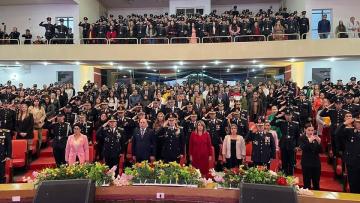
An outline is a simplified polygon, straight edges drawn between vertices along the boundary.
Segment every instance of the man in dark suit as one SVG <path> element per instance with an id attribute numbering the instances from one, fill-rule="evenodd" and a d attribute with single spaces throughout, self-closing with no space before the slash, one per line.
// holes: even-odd
<path id="1" fill-rule="evenodd" d="M 153 100 L 153 96 L 154 96 L 153 92 L 150 90 L 149 89 L 148 85 L 145 85 L 142 91 L 141 92 L 141 93 L 142 98 L 143 100 L 146 95 L 147 97 L 151 102 Z"/>
<path id="2" fill-rule="evenodd" d="M 154 132 L 152 129 L 148 128 L 148 124 L 146 119 L 140 119 L 139 123 L 139 127 L 135 129 L 133 136 L 132 149 L 133 158 L 134 162 L 141 162 L 147 160 L 152 161 L 150 162 L 155 161 L 156 143 Z"/>

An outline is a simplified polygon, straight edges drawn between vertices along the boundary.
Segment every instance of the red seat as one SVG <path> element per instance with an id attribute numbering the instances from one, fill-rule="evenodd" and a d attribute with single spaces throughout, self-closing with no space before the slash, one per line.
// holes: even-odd
<path id="1" fill-rule="evenodd" d="M 12 164 L 12 160 L 7 160 L 5 163 L 5 173 L 6 183 L 8 183 L 12 182 L 12 166 L 13 168 Z"/>
<path id="2" fill-rule="evenodd" d="M 46 129 L 42 129 L 42 143 L 44 143 L 45 147 L 48 141 L 48 130 Z"/>
<path id="3" fill-rule="evenodd" d="M 270 167 L 270 171 L 271 170 L 276 172 L 279 171 L 280 165 L 280 151 L 276 151 L 276 157 L 275 159 L 271 161 Z"/>
<path id="4" fill-rule="evenodd" d="M 126 160 L 130 162 L 133 162 L 132 151 L 132 141 L 130 140 L 127 147 Z"/>
<path id="5" fill-rule="evenodd" d="M 31 144 L 32 151 L 32 155 L 36 154 L 38 152 L 38 148 L 39 140 L 38 131 L 36 130 L 34 130 L 33 133 L 34 136 L 32 140 L 32 146 Z"/>
<path id="6" fill-rule="evenodd" d="M 251 162 L 252 148 L 252 142 L 250 142 L 246 144 L 246 162 Z"/>
<path id="7" fill-rule="evenodd" d="M 27 140 L 12 140 L 12 160 L 13 166 L 14 168 L 25 167 L 27 164 Z"/>
<path id="8" fill-rule="evenodd" d="M 211 151 L 212 151 L 211 156 L 212 158 L 210 162 L 209 160 L 209 169 L 211 169 L 215 168 L 215 152 L 214 147 L 211 147 Z"/>
<path id="9" fill-rule="evenodd" d="M 118 165 L 119 171 L 120 176 L 123 172 L 124 168 L 124 163 L 125 159 L 123 154 L 122 153 L 119 159 L 119 167 Z"/>
<path id="10" fill-rule="evenodd" d="M 89 145 L 89 162 L 94 162 L 95 156 L 95 154 L 94 145 Z"/>

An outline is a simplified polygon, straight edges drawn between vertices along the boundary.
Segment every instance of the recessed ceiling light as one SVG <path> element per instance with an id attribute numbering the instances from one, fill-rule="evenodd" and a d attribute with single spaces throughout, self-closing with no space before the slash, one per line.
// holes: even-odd
<path id="1" fill-rule="evenodd" d="M 234 65 L 230 65 L 230 69 L 234 68 Z"/>
<path id="2" fill-rule="evenodd" d="M 80 62 L 78 61 L 75 62 L 76 65 L 80 65 Z"/>
<path id="3" fill-rule="evenodd" d="M 255 69 L 252 69 L 252 72 L 255 72 Z"/>
<path id="4" fill-rule="evenodd" d="M 48 65 L 48 62 L 43 62 L 43 65 L 46 66 Z"/>
<path id="5" fill-rule="evenodd" d="M 297 60 L 295 58 L 291 58 L 289 61 L 292 63 L 293 63 Z"/>
<path id="6" fill-rule="evenodd" d="M 147 75 L 145 78 L 148 79 Z"/>
<path id="7" fill-rule="evenodd" d="M 145 66 L 149 66 L 149 62 L 145 61 L 147 62 L 144 62 L 144 64 Z"/>
<path id="8" fill-rule="evenodd" d="M 123 78 L 126 78 L 128 76 L 124 75 Z"/>
<path id="9" fill-rule="evenodd" d="M 179 73 L 180 71 L 178 68 L 177 72 Z"/>
<path id="10" fill-rule="evenodd" d="M 176 69 L 179 67 L 175 65 L 174 64 L 173 68 Z"/>
<path id="11" fill-rule="evenodd" d="M 17 61 L 14 63 L 17 65 L 21 64 Z"/>
<path id="12" fill-rule="evenodd" d="M 120 70 L 123 70 L 125 68 L 122 66 L 118 66 L 119 71 Z"/>
<path id="13" fill-rule="evenodd" d="M 220 63 L 221 62 L 217 60 L 213 62 L 215 65 L 219 65 Z"/>
<path id="14" fill-rule="evenodd" d="M 333 57 L 332 57 L 328 59 L 330 62 L 335 62 L 333 61 L 339 60 L 337 58 Z"/>
<path id="15" fill-rule="evenodd" d="M 131 73 L 133 71 L 131 70 L 127 70 Z"/>
<path id="16" fill-rule="evenodd" d="M 227 72 L 230 72 L 230 69 L 227 69 Z"/>
<path id="17" fill-rule="evenodd" d="M 112 66 L 115 64 L 113 62 L 109 62 L 109 65 Z"/>
<path id="18" fill-rule="evenodd" d="M 181 60 L 179 63 L 180 66 L 183 66 L 184 64 L 183 60 L 182 62 Z"/>
<path id="19" fill-rule="evenodd" d="M 264 64 L 260 64 L 259 66 L 260 68 L 264 68 L 265 65 Z"/>
<path id="20" fill-rule="evenodd" d="M 150 67 L 151 66 L 146 66 L 146 70 L 147 68 L 149 71 Z"/>
<path id="21" fill-rule="evenodd" d="M 257 63 L 257 60 L 253 60 L 252 62 L 253 64 Z"/>
<path id="22" fill-rule="evenodd" d="M 153 72 L 156 72 L 158 70 L 154 69 L 153 68 Z"/>
<path id="23" fill-rule="evenodd" d="M 205 69 L 205 68 L 208 66 L 204 65 L 201 67 Z"/>

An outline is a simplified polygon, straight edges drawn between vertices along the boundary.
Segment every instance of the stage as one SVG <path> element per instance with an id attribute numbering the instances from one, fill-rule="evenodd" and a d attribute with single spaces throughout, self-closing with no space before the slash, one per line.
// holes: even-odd
<path id="1" fill-rule="evenodd" d="M 203 189 L 197 188 L 175 187 L 144 186 L 126 186 L 120 187 L 112 186 L 110 187 L 100 187 L 96 189 L 96 202 L 151 202 L 155 201 L 168 202 L 211 202 L 232 203 L 239 202 L 239 190 L 217 189 Z M 345 193 L 330 192 L 314 191 L 314 196 L 298 196 L 299 203 L 327 203 L 329 202 L 344 203 L 360 202 L 360 195 Z M 0 187 L 0 202 L 11 202 L 13 197 L 14 198 L 20 197 L 21 202 L 32 202 L 35 192 L 33 184 L 2 184 Z M 157 199 L 157 193 L 164 193 L 164 199 Z"/>

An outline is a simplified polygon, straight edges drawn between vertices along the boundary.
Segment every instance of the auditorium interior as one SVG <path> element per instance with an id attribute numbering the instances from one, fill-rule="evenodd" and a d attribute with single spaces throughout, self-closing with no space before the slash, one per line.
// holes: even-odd
<path id="1" fill-rule="evenodd" d="M 300 98 L 303 91 L 312 106 L 314 101 L 309 94 L 311 87 L 331 83 L 332 92 L 343 91 L 344 105 L 348 94 L 353 95 L 352 104 L 360 111 L 360 17 L 359 13 L 360 1 L 354 0 L 145 0 L 0 0 L 0 7 L 0 110 L 0 171 L 4 170 L 5 182 L 0 187 L 0 202 L 44 202 L 38 195 L 39 190 L 34 174 L 46 169 L 55 169 L 57 165 L 54 155 L 50 130 L 34 131 L 35 138 L 30 138 L 31 142 L 19 142 L 18 138 L 10 141 L 12 155 L 6 155 L 5 143 L 6 121 L 1 111 L 9 106 L 21 104 L 16 97 L 25 91 L 25 98 L 31 97 L 34 91 L 66 84 L 72 84 L 74 100 L 86 92 L 89 84 L 101 89 L 114 89 L 114 84 L 118 84 L 121 91 L 132 92 L 137 89 L 143 95 L 143 87 L 159 87 L 152 99 L 159 99 L 160 103 L 170 99 L 171 91 L 183 90 L 186 97 L 196 103 L 191 94 L 204 95 L 203 92 L 223 87 L 243 93 L 252 85 L 259 89 L 276 85 L 287 85 L 295 90 L 288 97 Z M 150 16 L 176 18 L 180 21 L 193 18 L 203 19 L 217 14 L 220 20 L 224 17 L 223 13 L 235 11 L 234 5 L 240 13 L 238 18 L 248 18 L 255 15 L 260 9 L 264 10 L 263 18 L 274 17 L 281 11 L 288 14 L 290 19 L 304 11 L 309 19 L 309 27 L 305 33 L 298 32 L 287 34 L 253 34 L 230 36 L 195 36 L 190 35 L 178 37 L 111 37 L 112 31 L 107 31 L 105 37 L 84 38 L 83 29 L 80 25 L 86 16 L 91 24 L 109 22 L 110 16 L 125 18 L 135 14 L 141 16 Z M 341 203 L 360 202 L 359 183 L 352 183 L 351 178 L 356 178 L 360 181 L 359 174 L 353 175 L 343 159 L 336 156 L 330 149 L 333 143 L 328 140 L 325 151 L 319 153 L 320 173 L 319 188 L 311 190 L 304 189 L 304 171 L 302 167 L 303 152 L 299 150 L 294 153 L 294 167 L 293 176 L 299 182 L 291 186 L 293 194 L 277 188 L 268 191 L 254 190 L 252 203 L 259 202 L 262 194 L 269 195 L 274 192 L 267 200 L 271 202 L 284 202 L 279 195 L 294 195 L 293 202 L 314 203 L 337 202 Z M 218 181 L 213 176 L 211 180 L 204 179 L 206 187 L 194 187 L 166 184 L 144 184 L 122 185 L 120 176 L 109 185 L 96 186 L 93 200 L 83 202 L 244 202 L 243 187 L 227 188 L 219 185 L 209 188 Z M 49 17 L 58 24 L 62 18 L 66 25 L 73 30 L 71 36 L 46 39 L 47 30 L 38 25 Z M 130 154 L 134 152 L 127 141 L 125 151 L 126 155 L 116 160 L 120 173 L 126 174 L 127 163 L 135 162 Z M 99 160 L 96 140 L 87 149 L 89 153 L 87 162 L 105 164 L 104 160 Z M 280 173 L 282 169 L 282 154 L 277 150 L 269 165 L 272 172 Z M 26 45 L 26 38 L 10 39 L 12 35 L 5 36 L 10 33 L 14 26 L 22 36 L 28 28 L 33 36 Z M 331 28 L 330 32 L 320 32 L 318 28 L 323 15 L 327 15 Z M 254 144 L 247 141 L 244 162 L 252 163 Z M 248 132 L 257 127 L 259 121 L 247 116 L 246 120 Z M 136 106 L 131 106 L 129 95 L 126 99 L 126 108 L 118 110 L 131 111 L 144 101 L 139 100 Z M 355 141 L 360 147 L 360 135 L 355 128 L 351 144 Z M 17 93 L 11 101 L 4 99 L 8 94 L 8 87 Z M 337 133 L 341 130 L 327 125 L 327 134 Z M 206 116 L 218 108 L 218 103 L 205 110 Z M 186 165 L 190 158 L 181 154 L 180 165 Z M 272 107 L 267 104 L 264 117 L 272 114 Z M 360 115 L 351 111 L 355 123 L 360 121 Z M 350 30 L 352 16 L 355 18 L 356 30 Z M 311 112 L 314 124 L 321 113 Z M 176 115 L 179 123 L 185 122 L 188 117 Z M 346 27 L 345 31 L 339 31 L 339 21 L 343 22 Z M 210 161 L 210 168 L 216 168 L 218 159 Z M 335 107 L 338 103 L 338 99 L 327 99 Z M 54 184 L 51 194 L 62 190 Z M 142 108 L 151 121 L 147 111 L 151 102 Z M 93 129 L 93 138 L 97 139 L 98 130 Z M 54 117 L 59 116 L 65 105 L 56 112 Z M 348 88 L 355 76 L 354 89 Z M 84 100 L 77 105 L 82 108 L 88 100 Z M 360 171 L 360 162 L 354 165 L 356 171 Z M 352 150 L 358 154 L 356 160 L 360 160 L 360 150 Z M 225 142 L 220 148 L 220 154 L 224 153 Z M 213 146 L 210 158 L 216 155 Z M 236 99 L 241 96 L 234 93 L 231 97 Z M 217 175 L 226 171 L 216 169 Z M 20 84 L 25 88 L 16 92 Z M 133 117 L 133 122 L 139 127 L 138 121 Z M 230 131 L 230 121 L 227 117 L 229 124 L 225 129 Z M 43 133 L 39 147 L 39 133 Z M 39 39 L 45 44 L 34 44 Z M 322 39 L 322 33 L 327 33 L 326 39 Z M 115 118 L 107 114 L 109 121 Z M 158 98 L 157 93 L 162 94 L 163 89 L 165 93 Z M 172 118 L 170 112 L 165 119 Z M 12 111 L 18 113 L 20 107 Z M 314 129 L 320 131 L 316 123 Z M 306 130 L 300 129 L 305 136 Z M 239 22 L 239 30 L 243 29 Z M 175 94 L 173 100 L 178 100 Z M 207 101 L 205 95 L 203 102 Z"/>

